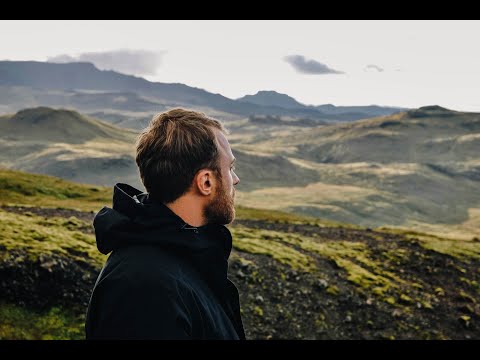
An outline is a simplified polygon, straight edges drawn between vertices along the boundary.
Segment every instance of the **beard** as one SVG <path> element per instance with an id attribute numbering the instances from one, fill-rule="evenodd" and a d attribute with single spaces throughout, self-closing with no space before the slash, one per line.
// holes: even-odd
<path id="1" fill-rule="evenodd" d="M 218 180 L 219 185 L 218 190 L 216 195 L 213 199 L 209 204 L 205 206 L 204 211 L 204 217 L 207 221 L 207 224 L 222 224 L 220 225 L 230 224 L 235 218 L 235 209 L 234 205 L 235 189 L 233 189 L 233 195 L 229 194 L 224 187 L 221 179 Z"/>

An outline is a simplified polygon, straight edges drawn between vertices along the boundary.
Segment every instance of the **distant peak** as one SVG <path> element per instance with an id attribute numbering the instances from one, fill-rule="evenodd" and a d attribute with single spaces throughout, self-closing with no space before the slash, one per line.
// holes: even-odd
<path id="1" fill-rule="evenodd" d="M 412 109 L 406 112 L 407 116 L 412 117 L 410 118 L 428 117 L 432 116 L 439 117 L 449 117 L 459 113 L 458 112 L 436 105 L 430 105 L 428 106 L 424 106 L 417 109 Z"/>
<path id="2" fill-rule="evenodd" d="M 62 109 L 56 109 L 40 106 L 42 107 L 28 108 L 24 109 L 17 112 L 13 117 L 16 121 L 25 123 L 26 122 L 33 122 L 35 123 L 47 121 L 51 121 L 51 119 L 57 117 L 61 117 L 65 119 L 83 119 L 82 115 L 76 111 L 72 110 Z"/>
<path id="3" fill-rule="evenodd" d="M 287 95 L 273 90 L 259 90 L 256 95 L 275 95 L 286 96 L 291 97 Z"/>
<path id="4" fill-rule="evenodd" d="M 448 112 L 453 111 L 446 108 L 442 107 L 438 105 L 428 105 L 430 106 L 425 106 L 418 108 L 418 110 L 429 111 L 443 111 Z"/>
<path id="5" fill-rule="evenodd" d="M 245 102 L 253 103 L 258 105 L 267 106 L 274 106 L 286 108 L 290 109 L 297 108 L 304 108 L 305 106 L 297 101 L 292 97 L 286 94 L 281 93 L 271 90 L 262 90 L 253 95 L 247 95 L 241 98 L 237 99 L 238 101 Z"/>

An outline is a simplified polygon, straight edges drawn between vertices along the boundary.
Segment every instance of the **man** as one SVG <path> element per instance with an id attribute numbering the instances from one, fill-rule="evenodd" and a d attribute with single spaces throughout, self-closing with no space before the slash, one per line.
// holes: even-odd
<path id="1" fill-rule="evenodd" d="M 97 247 L 104 254 L 111 253 L 96 282 L 88 307 L 85 327 L 87 339 L 245 339 L 237 288 L 227 277 L 228 259 L 232 246 L 232 236 L 226 225 L 235 219 L 234 196 L 239 179 L 234 171 L 234 157 L 226 137 L 229 133 L 222 123 L 201 113 L 179 109 L 175 109 L 155 116 L 145 130 L 139 135 L 136 145 L 136 161 L 146 193 L 119 182 L 114 187 L 113 208 L 103 207 L 94 218 Z"/>

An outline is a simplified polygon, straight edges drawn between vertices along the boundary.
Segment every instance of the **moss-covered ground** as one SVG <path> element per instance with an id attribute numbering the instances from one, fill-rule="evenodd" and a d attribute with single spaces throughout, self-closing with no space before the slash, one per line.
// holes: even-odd
<path id="1" fill-rule="evenodd" d="M 408 232 L 386 228 L 368 229 L 273 211 L 237 207 L 237 219 L 229 226 L 234 240 L 234 249 L 230 259 L 229 276 L 239 288 L 244 322 L 248 338 L 328 339 L 480 339 L 480 242 L 448 239 L 416 232 Z M 0 306 L 0 339 L 77 339 L 83 337 L 83 318 L 90 290 L 106 257 L 96 250 L 92 222 L 95 211 L 105 205 L 111 206 L 111 193 L 105 188 L 84 186 L 45 176 L 3 171 L 0 175 L 0 290 L 3 296 Z"/>

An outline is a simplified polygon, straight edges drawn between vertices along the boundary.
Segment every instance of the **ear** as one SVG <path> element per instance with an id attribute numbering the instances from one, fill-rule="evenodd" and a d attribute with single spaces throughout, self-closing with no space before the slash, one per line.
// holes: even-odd
<path id="1" fill-rule="evenodd" d="M 216 185 L 214 175 L 212 171 L 208 169 L 203 169 L 199 171 L 198 171 L 194 179 L 194 183 L 196 188 L 197 188 L 199 193 L 206 196 L 210 195 L 213 191 L 213 190 Z"/>

